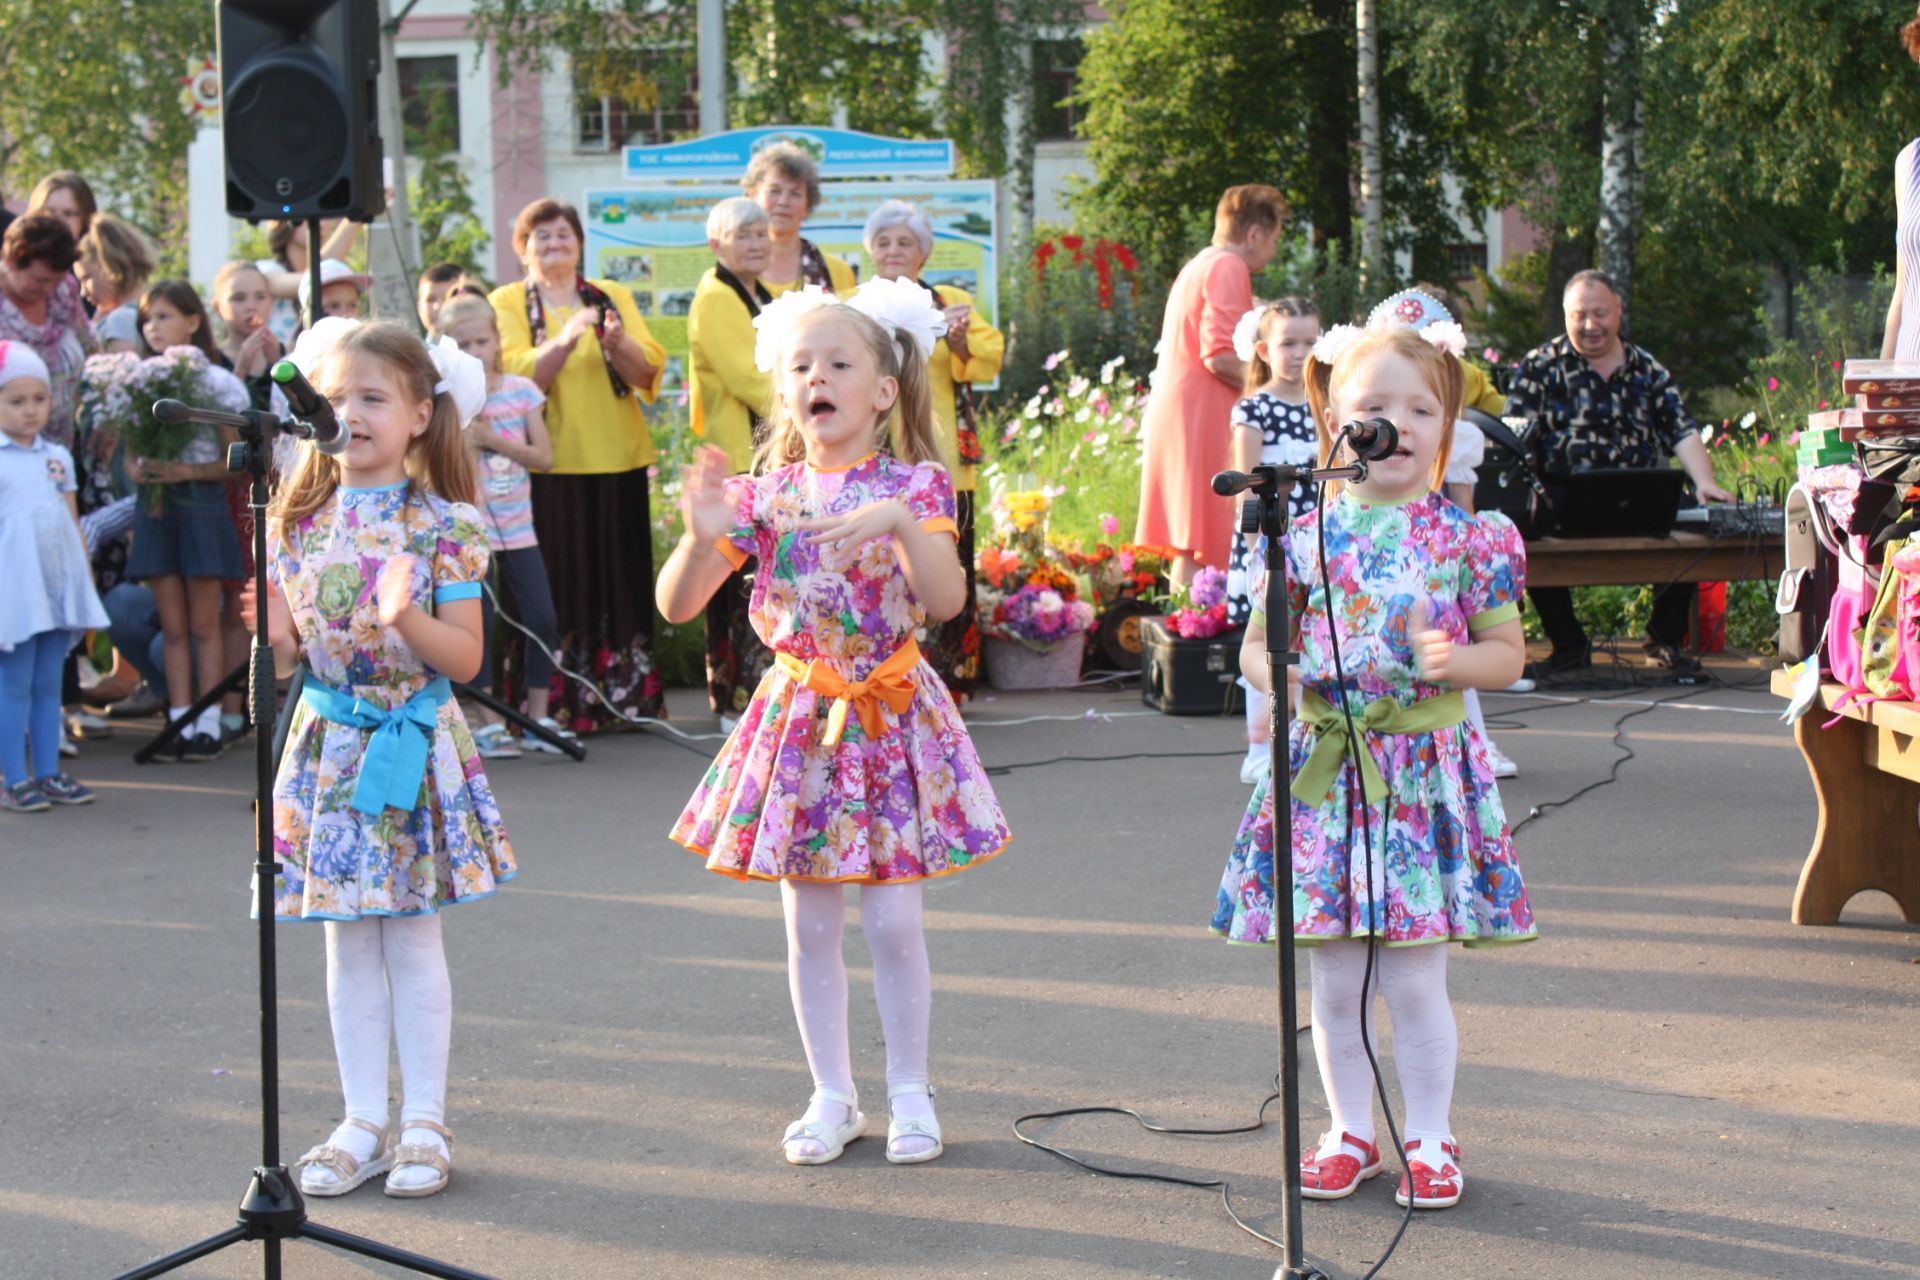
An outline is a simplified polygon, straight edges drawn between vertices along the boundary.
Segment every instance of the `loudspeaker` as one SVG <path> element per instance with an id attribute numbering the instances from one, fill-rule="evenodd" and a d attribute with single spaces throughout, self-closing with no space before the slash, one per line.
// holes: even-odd
<path id="1" fill-rule="evenodd" d="M 379 134 L 376 92 L 381 53 L 377 0 L 219 0 L 217 19 L 228 214 L 248 220 L 340 217 L 366 222 L 384 210 L 383 145 Z"/>

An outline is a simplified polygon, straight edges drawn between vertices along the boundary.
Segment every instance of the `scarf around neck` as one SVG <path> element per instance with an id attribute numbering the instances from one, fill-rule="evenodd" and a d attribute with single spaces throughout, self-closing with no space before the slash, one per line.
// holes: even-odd
<path id="1" fill-rule="evenodd" d="M 615 368 L 611 355 L 605 344 L 605 317 L 615 304 L 608 295 L 581 275 L 575 274 L 574 287 L 581 300 L 581 305 L 598 309 L 599 317 L 593 325 L 614 396 L 626 399 L 631 393 L 631 388 Z M 547 338 L 545 311 L 536 282 L 530 274 L 526 280 L 527 310 L 532 342 L 537 347 Z"/>

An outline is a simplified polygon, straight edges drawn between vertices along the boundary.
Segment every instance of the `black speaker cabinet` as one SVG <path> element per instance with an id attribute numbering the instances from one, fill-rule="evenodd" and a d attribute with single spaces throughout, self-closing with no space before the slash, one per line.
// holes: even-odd
<path id="1" fill-rule="evenodd" d="M 1234 629 L 1209 639 L 1185 639 L 1168 630 L 1162 617 L 1145 618 L 1140 625 L 1144 656 L 1142 689 L 1144 703 L 1166 714 L 1231 714 L 1241 708 L 1239 654 L 1245 629 Z"/>
<path id="2" fill-rule="evenodd" d="M 382 156 L 376 99 L 380 52 L 377 0 L 220 0 L 217 22 L 228 213 L 247 220 L 326 218 L 369 220 L 385 209 Z"/>

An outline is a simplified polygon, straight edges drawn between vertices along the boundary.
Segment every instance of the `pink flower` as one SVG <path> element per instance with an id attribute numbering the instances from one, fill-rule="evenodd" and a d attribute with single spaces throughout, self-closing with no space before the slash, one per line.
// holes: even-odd
<path id="1" fill-rule="evenodd" d="M 1485 361 L 1492 364 L 1496 364 L 1500 363 L 1501 355 L 1497 349 L 1491 346 L 1489 346 L 1483 349 L 1482 356 Z"/>
<path id="2" fill-rule="evenodd" d="M 1119 528 L 1119 523 L 1117 517 L 1111 514 L 1102 514 L 1099 520 L 1099 524 L 1103 534 L 1110 537 L 1117 535 Z"/>
<path id="3" fill-rule="evenodd" d="M 1825 400 L 1821 400 L 1818 405 L 1819 410 L 1825 410 L 1829 408 L 1829 402 Z"/>
<path id="4" fill-rule="evenodd" d="M 1779 390 L 1779 380 L 1775 377 L 1769 377 L 1767 381 L 1767 390 L 1771 392 Z"/>
<path id="5" fill-rule="evenodd" d="M 1797 445 L 1801 438 L 1803 432 L 1796 430 L 1787 438 L 1787 443 L 1791 445 Z"/>
<path id="6" fill-rule="evenodd" d="M 1122 573 L 1131 573 L 1135 566 L 1135 557 L 1131 551 L 1123 550 L 1117 553 L 1116 560 Z"/>
<path id="7" fill-rule="evenodd" d="M 1762 432 L 1758 439 L 1757 444 L 1763 446 L 1769 444 L 1771 437 L 1769 432 Z"/>
<path id="8" fill-rule="evenodd" d="M 1842 369 L 1842 361 L 1838 360 L 1831 361 L 1831 367 L 1836 370 Z"/>
<path id="9" fill-rule="evenodd" d="M 1082 434 L 1081 439 L 1083 443 L 1091 443 L 1095 440 L 1096 433 L 1090 430 Z"/>
<path id="10" fill-rule="evenodd" d="M 1057 368 L 1068 355 L 1068 351 L 1064 349 L 1049 355 L 1043 363 L 1043 370 L 1050 372 Z"/>

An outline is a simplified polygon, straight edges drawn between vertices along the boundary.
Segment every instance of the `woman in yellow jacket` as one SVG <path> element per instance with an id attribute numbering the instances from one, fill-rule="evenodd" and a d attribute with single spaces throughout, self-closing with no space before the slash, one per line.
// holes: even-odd
<path id="1" fill-rule="evenodd" d="M 929 628 L 928 660 L 943 677 L 957 701 L 969 696 L 978 678 L 980 646 L 976 598 L 974 535 L 976 470 L 983 457 L 975 422 L 973 385 L 997 378 L 1005 351 L 1004 336 L 979 312 L 967 291 L 950 285 L 929 286 L 919 277 L 933 250 L 932 223 L 921 209 L 900 200 L 888 200 L 873 211 L 865 225 L 864 240 L 876 277 L 913 280 L 931 293 L 947 317 L 948 329 L 930 356 L 930 387 L 943 461 L 952 475 L 957 501 L 958 550 L 968 579 L 965 608 L 948 623 Z"/>
<path id="2" fill-rule="evenodd" d="M 577 732 L 619 725 L 623 716 L 660 716 L 663 684 L 650 653 L 654 631 L 652 546 L 648 470 L 657 456 L 640 403 L 656 401 L 665 365 L 665 350 L 652 338 L 627 288 L 608 280 L 588 280 L 580 273 L 584 234 L 575 208 L 545 197 L 526 207 L 516 219 L 512 242 L 528 273 L 523 281 L 504 285 L 489 295 L 499 325 L 503 371 L 532 378 L 547 394 L 546 421 L 553 447 L 553 466 L 532 476 L 532 508 L 555 602 L 564 667 L 590 675 L 604 690 L 612 710 L 570 681 L 555 690 L 551 707 L 556 720 Z"/>
<path id="3" fill-rule="evenodd" d="M 799 233 L 804 222 L 821 203 L 822 193 L 816 162 L 810 154 L 790 142 L 778 142 L 755 153 L 740 183 L 746 196 L 764 208 L 770 218 L 771 254 L 761 282 L 776 297 L 807 284 L 819 285 L 845 300 L 857 285 L 852 267 L 840 256 L 825 253 Z"/>
<path id="4" fill-rule="evenodd" d="M 760 205 L 742 196 L 717 203 L 707 216 L 707 241 L 717 261 L 698 281 L 688 318 L 691 427 L 694 435 L 726 451 L 732 474 L 749 472 L 772 395 L 772 376 L 756 367 L 754 319 L 773 297 L 761 280 L 771 252 L 769 217 Z M 774 659 L 752 628 L 748 613 L 752 572 L 744 568 L 732 574 L 710 600 L 706 612 L 706 660 L 710 705 L 725 724 L 739 716 Z"/>

